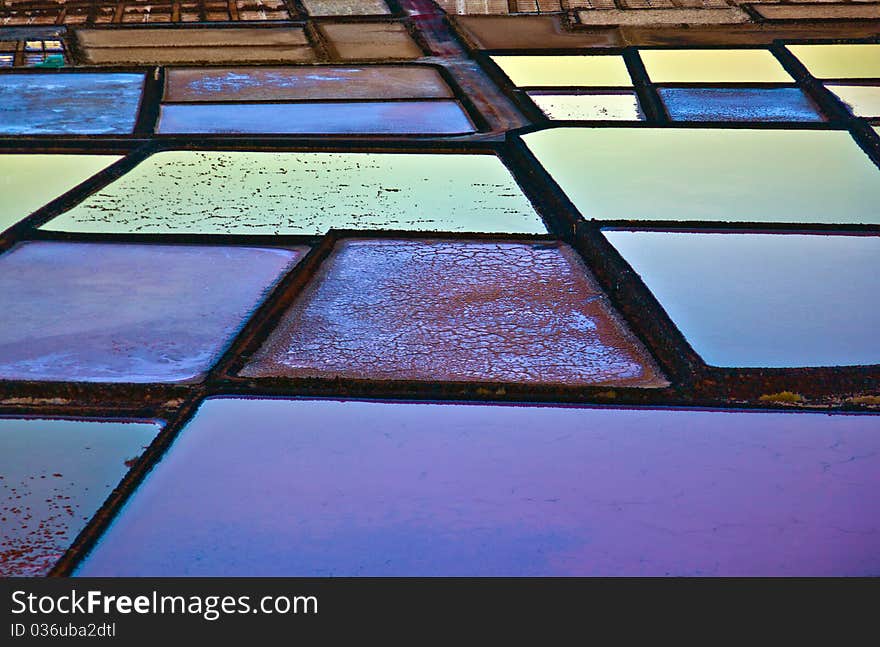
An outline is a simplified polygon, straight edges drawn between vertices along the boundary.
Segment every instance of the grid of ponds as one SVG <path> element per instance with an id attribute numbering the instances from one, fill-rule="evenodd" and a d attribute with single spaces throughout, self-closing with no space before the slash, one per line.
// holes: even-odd
<path id="1" fill-rule="evenodd" d="M 831 41 L 781 33 L 767 44 L 743 44 L 728 35 L 694 46 L 692 34 L 658 47 L 655 35 L 627 45 L 534 47 L 515 31 L 497 36 L 521 47 L 483 48 L 435 3 L 422 1 L 204 2 L 144 6 L 137 2 L 3 3 L 0 20 L 0 68 L 5 45 L 13 55 L 0 83 L 0 575 L 853 575 L 878 573 L 880 516 L 872 493 L 880 483 L 880 312 L 874 298 L 880 261 L 880 43 L 862 36 Z M 65 57 L 61 67 L 24 65 L 25 42 L 48 42 L 46 23 Z M 532 13 L 504 19 L 541 21 L 571 7 L 555 2 L 490 13 Z"/>

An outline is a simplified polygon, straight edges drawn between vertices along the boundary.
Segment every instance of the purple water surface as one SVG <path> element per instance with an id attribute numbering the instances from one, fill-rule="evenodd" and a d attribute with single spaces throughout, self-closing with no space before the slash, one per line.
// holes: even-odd
<path id="1" fill-rule="evenodd" d="M 367 101 L 347 103 L 337 102 L 218 104 L 165 104 L 161 109 L 158 133 L 177 133 L 336 134 L 440 134 L 472 132 L 475 128 L 456 100 L 432 101 Z"/>
<path id="2" fill-rule="evenodd" d="M 239 247 L 48 242 L 26 242 L 0 256 L 0 379 L 103 382 L 169 382 L 191 380 L 207 370 L 281 275 L 304 255 L 307 248 L 267 249 Z"/>
<path id="3" fill-rule="evenodd" d="M 129 502 L 76 574 L 86 576 L 216 576 L 645 575 L 880 575 L 880 416 L 807 413 L 347 402 L 310 400 L 208 399 Z"/>

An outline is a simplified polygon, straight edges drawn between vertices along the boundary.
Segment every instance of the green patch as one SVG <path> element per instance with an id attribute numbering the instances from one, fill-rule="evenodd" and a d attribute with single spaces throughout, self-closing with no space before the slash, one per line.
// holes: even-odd
<path id="1" fill-rule="evenodd" d="M 849 398 L 846 401 L 847 403 L 859 405 L 880 406 L 880 396 L 876 395 L 864 395 L 862 396 L 857 396 Z"/>
<path id="2" fill-rule="evenodd" d="M 794 404 L 803 403 L 805 399 L 800 394 L 789 391 L 784 391 L 772 394 L 766 394 L 759 397 L 760 402 L 764 402 Z"/>

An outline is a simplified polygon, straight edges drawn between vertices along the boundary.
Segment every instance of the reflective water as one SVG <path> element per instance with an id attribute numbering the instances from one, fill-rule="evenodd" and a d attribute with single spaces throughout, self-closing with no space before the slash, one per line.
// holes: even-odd
<path id="1" fill-rule="evenodd" d="M 880 529 L 880 416 L 747 412 L 311 401 L 210 399 L 200 409 L 76 573 L 82 576 L 246 576 L 747 575 L 870 575 L 880 571 L 876 537 Z"/>
<path id="2" fill-rule="evenodd" d="M 517 55 L 507 56 L 497 55 L 490 57 L 504 72 L 514 85 L 521 87 L 538 86 L 589 86 L 628 87 L 633 85 L 622 56 L 609 55 L 587 56 L 574 55 L 562 56 L 526 56 Z"/>
<path id="3" fill-rule="evenodd" d="M 119 160 L 121 156 L 101 155 L 0 154 L 0 232 L 5 230 L 26 217 L 36 210 L 84 181 L 99 171 Z"/>
<path id="4" fill-rule="evenodd" d="M 525 142 L 588 220 L 628 220 L 880 224 L 880 172 L 846 132 L 806 130 L 693 129 L 681 128 L 559 128 L 524 135 Z"/>
<path id="5" fill-rule="evenodd" d="M 824 79 L 843 78 L 880 78 L 880 44 L 814 44 L 812 45 L 790 45 L 786 46 L 806 67 L 813 76 Z"/>
<path id="6" fill-rule="evenodd" d="M 880 85 L 856 85 L 826 84 L 827 88 L 840 98 L 854 115 L 862 117 L 873 118 L 880 117 Z"/>
<path id="7" fill-rule="evenodd" d="M 676 233 L 608 231 L 603 233 L 634 268 L 694 348 L 707 363 L 720 366 L 769 367 L 880 364 L 880 311 L 873 298 L 880 269 L 880 236 Z"/>
<path id="8" fill-rule="evenodd" d="M 701 83 L 718 82 L 762 83 L 769 82 L 793 82 L 792 78 L 768 49 L 689 49 L 685 50 L 665 49 L 644 49 L 639 52 L 651 80 L 656 83 L 691 82 Z"/>
<path id="9" fill-rule="evenodd" d="M 42 576 L 54 565 L 128 470 L 130 461 L 137 458 L 160 430 L 159 424 L 102 421 L 0 418 L 0 576 Z"/>
<path id="10" fill-rule="evenodd" d="M 26 242 L 0 256 L 0 379 L 105 382 L 172 382 L 193 379 L 208 370 L 272 285 L 307 251 L 304 247 L 292 250 L 218 247 L 49 242 Z"/>
<path id="11" fill-rule="evenodd" d="M 362 101 L 350 103 L 336 102 L 221 104 L 182 104 L 162 105 L 158 131 L 164 134 L 185 133 L 322 134 L 462 134 L 474 131 L 474 126 L 457 101 Z"/>

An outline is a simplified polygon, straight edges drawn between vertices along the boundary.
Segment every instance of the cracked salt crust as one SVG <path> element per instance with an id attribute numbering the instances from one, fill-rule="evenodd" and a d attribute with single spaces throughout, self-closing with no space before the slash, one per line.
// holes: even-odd
<path id="1" fill-rule="evenodd" d="M 586 384 L 652 387 L 668 384 L 644 348 L 626 328 L 573 249 L 560 243 L 542 243 L 415 240 L 352 240 L 341 243 L 241 374 L 251 377 L 346 377 L 350 378 Z"/>
<path id="2" fill-rule="evenodd" d="M 380 154 L 207 152 L 172 151 L 155 154 L 117 180 L 43 227 L 54 231 L 102 233 L 293 234 L 322 234 L 331 228 L 504 233 L 547 233 L 544 224 L 500 160 L 490 155 Z"/>

